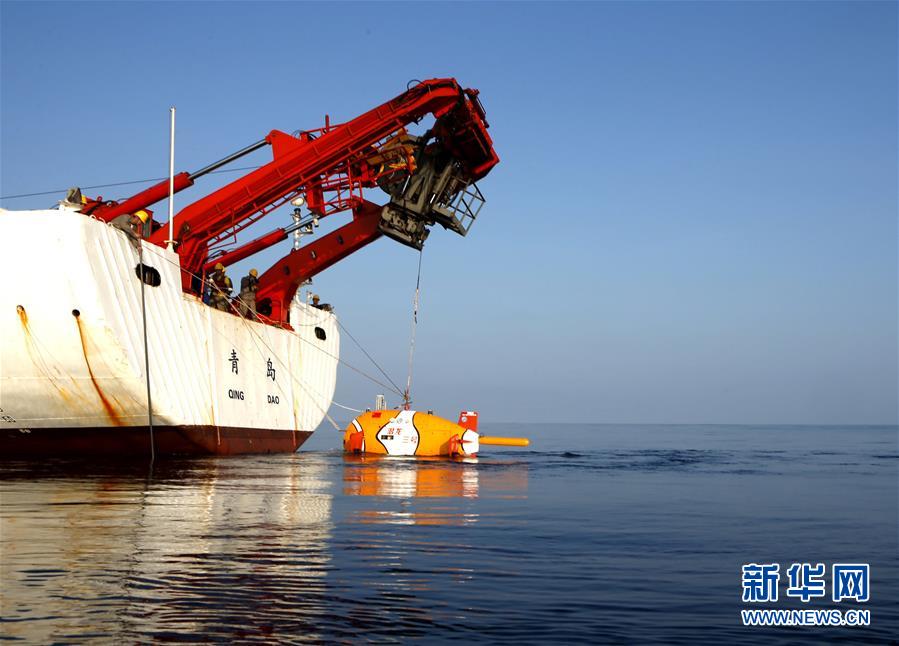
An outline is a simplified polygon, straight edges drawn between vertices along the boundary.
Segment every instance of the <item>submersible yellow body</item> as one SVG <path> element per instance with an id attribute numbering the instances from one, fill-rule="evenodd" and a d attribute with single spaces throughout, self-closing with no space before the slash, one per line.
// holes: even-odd
<path id="1" fill-rule="evenodd" d="M 530 441 L 525 438 L 511 438 L 482 436 L 477 432 L 478 414 L 473 411 L 462 411 L 457 423 L 430 413 L 408 410 L 377 410 L 363 413 L 354 419 L 345 430 L 344 445 L 345 452 L 403 456 L 430 456 L 469 457 L 477 455 L 481 445 L 528 446 Z"/>

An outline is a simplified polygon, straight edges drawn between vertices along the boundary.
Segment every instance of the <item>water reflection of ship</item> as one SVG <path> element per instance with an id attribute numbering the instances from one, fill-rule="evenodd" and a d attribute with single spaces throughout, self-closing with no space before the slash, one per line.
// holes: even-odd
<path id="1" fill-rule="evenodd" d="M 326 545 L 332 533 L 330 484 L 325 479 L 325 465 L 298 456 L 292 459 L 241 462 L 204 460 L 157 467 L 152 478 L 120 471 L 101 475 L 67 473 L 60 477 L 6 477 L 0 483 L 3 501 L 0 523 L 2 546 L 3 615 L 19 618 L 3 628 L 7 636 L 41 644 L 79 635 L 159 636 L 176 632 L 211 635 L 226 639 L 263 633 L 278 619 L 297 625 L 316 622 L 331 558 Z M 73 598 L 90 604 L 93 612 L 72 614 Z M 254 598 L 274 600 L 265 612 L 254 613 Z M 102 603 L 102 599 L 127 599 L 127 604 Z M 240 622 L 224 619 L 232 614 Z"/>
<path id="2" fill-rule="evenodd" d="M 479 515 L 469 506 L 455 508 L 444 503 L 437 506 L 428 503 L 437 499 L 469 499 L 481 497 L 526 497 L 528 482 L 527 464 L 523 462 L 506 462 L 471 458 L 460 460 L 406 458 L 348 454 L 344 456 L 344 495 L 377 496 L 408 501 L 418 500 L 425 505 L 415 509 L 363 509 L 358 514 L 359 522 L 428 525 L 459 525 L 476 522 Z"/>

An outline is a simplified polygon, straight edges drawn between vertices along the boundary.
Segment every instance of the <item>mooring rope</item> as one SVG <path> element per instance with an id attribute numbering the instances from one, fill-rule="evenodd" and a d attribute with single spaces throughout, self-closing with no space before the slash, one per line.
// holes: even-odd
<path id="1" fill-rule="evenodd" d="M 364 412 L 364 411 L 343 405 L 337 402 L 332 400 L 332 405 L 338 406 L 340 408 L 353 412 L 360 413 Z"/>
<path id="2" fill-rule="evenodd" d="M 295 374 L 281 359 L 258 332 L 249 325 L 249 321 L 242 316 L 238 316 L 246 329 L 264 345 L 274 359 L 302 389 L 308 392 L 312 391 L 322 399 L 327 399 L 307 382 L 304 386 L 304 380 Z M 300 336 L 296 335 L 297 339 L 306 343 L 315 349 L 334 359 L 380 386 L 389 390 L 390 387 L 344 361 L 337 356 L 324 350 Z M 396 394 L 402 394 L 391 379 L 341 323 L 336 317 L 335 320 L 347 333 L 391 383 Z M 320 406 L 314 397 L 309 397 L 313 404 L 320 411 L 335 430 L 343 431 L 328 413 L 328 411 Z M 202 280 L 201 277 L 187 270 L 183 270 L 179 264 L 154 251 L 155 255 L 162 260 L 169 263 L 195 278 Z M 331 404 L 350 411 L 360 413 L 364 411 L 343 405 L 331 399 Z M 227 296 L 218 286 L 211 282 L 210 286 L 221 294 Z M 247 304 L 238 294 L 235 298 L 241 303 Z M 282 393 L 287 394 L 278 386 Z M 219 335 L 224 336 L 216 330 Z"/>
<path id="3" fill-rule="evenodd" d="M 361 344 L 350 332 L 338 318 L 337 322 L 340 327 L 350 338 L 363 353 L 375 366 L 394 388 L 397 394 L 401 394 L 402 392 L 400 388 L 390 377 L 386 372 L 365 349 Z"/>
<path id="4" fill-rule="evenodd" d="M 145 365 L 147 400 L 147 408 L 149 432 L 150 444 L 150 461 L 151 467 L 155 460 L 155 443 L 153 421 L 151 391 L 149 359 L 148 344 L 148 337 L 145 292 L 146 275 L 145 271 L 146 267 L 143 261 L 143 241 L 139 239 L 138 244 L 141 285 L 141 303 Z"/>
<path id="5" fill-rule="evenodd" d="M 340 357 L 329 352 L 301 336 L 297 335 L 297 338 L 317 351 L 329 357 L 334 359 L 346 367 L 385 389 L 394 391 L 398 395 L 402 396 L 402 391 L 398 388 L 384 383 L 365 372 L 342 359 Z M 173 261 L 160 254 L 153 251 L 156 256 L 162 260 L 171 264 L 192 277 L 197 279 L 203 282 L 203 277 L 182 268 L 180 264 Z M 227 297 L 227 294 L 212 282 L 207 282 L 213 290 L 214 288 L 218 293 Z M 274 324 L 274 321 L 257 313 L 261 323 L 265 319 Z M 309 327 L 320 322 L 316 322 L 308 325 L 302 324 L 295 324 L 294 327 Z M 240 303 L 247 304 L 239 295 L 234 297 Z"/>

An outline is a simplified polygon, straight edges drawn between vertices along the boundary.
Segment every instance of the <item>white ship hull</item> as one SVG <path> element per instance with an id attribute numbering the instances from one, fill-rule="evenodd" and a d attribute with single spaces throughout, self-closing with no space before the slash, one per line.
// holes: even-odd
<path id="1" fill-rule="evenodd" d="M 124 231 L 73 211 L 63 209 L 40 211 L 0 211 L 0 277 L 0 454 L 149 453 L 151 416 L 157 453 L 240 453 L 296 450 L 323 420 L 334 393 L 339 350 L 339 332 L 334 314 L 294 302 L 289 313 L 292 330 L 280 329 L 212 309 L 182 290 L 178 254 L 143 242 L 143 263 L 159 272 L 159 286 L 144 285 L 149 371 L 145 363 L 139 251 Z M 149 372 L 152 413 L 148 410 L 147 381 Z"/>

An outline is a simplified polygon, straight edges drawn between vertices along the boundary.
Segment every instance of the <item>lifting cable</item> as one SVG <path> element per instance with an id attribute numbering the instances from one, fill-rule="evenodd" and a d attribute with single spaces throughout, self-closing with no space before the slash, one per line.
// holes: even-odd
<path id="1" fill-rule="evenodd" d="M 417 317 L 419 305 L 421 269 L 422 264 L 423 248 L 418 251 L 419 253 L 416 287 L 413 300 L 413 311 L 410 341 L 408 365 L 408 373 L 405 393 L 403 393 L 405 410 L 409 410 L 411 403 L 411 389 L 413 373 L 413 361 L 415 345 L 415 339 L 417 324 Z"/>

